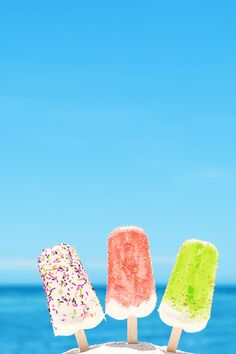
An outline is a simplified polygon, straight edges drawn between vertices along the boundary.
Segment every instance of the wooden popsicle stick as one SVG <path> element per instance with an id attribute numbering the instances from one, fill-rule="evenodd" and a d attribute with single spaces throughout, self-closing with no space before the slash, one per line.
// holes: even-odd
<path id="1" fill-rule="evenodd" d="M 135 316 L 130 316 L 127 321 L 128 321 L 127 325 L 128 343 L 130 344 L 134 344 L 138 343 L 137 336 L 137 317 Z"/>
<path id="2" fill-rule="evenodd" d="M 182 328 L 174 327 L 173 327 L 170 338 L 168 344 L 167 351 L 170 352 L 176 352 L 176 350 L 178 346 L 180 338 L 182 332 Z"/>
<path id="3" fill-rule="evenodd" d="M 80 352 L 84 352 L 89 350 L 89 347 L 85 333 L 83 329 L 79 329 L 81 330 L 78 330 L 75 334 L 76 339 L 79 347 L 80 348 Z"/>

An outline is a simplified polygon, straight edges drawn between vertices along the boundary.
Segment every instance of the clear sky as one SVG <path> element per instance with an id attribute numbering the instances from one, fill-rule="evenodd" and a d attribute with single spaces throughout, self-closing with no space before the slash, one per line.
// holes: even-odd
<path id="1" fill-rule="evenodd" d="M 165 282 L 168 278 L 178 248 L 185 239 L 194 237 L 213 242 L 220 249 L 218 282 L 236 282 L 235 250 L 236 246 L 236 66 L 236 44 L 235 1 L 174 1 L 100 0 L 44 1 L 8 1 L 0 4 L 0 141 L 0 283 L 38 283 L 37 258 L 42 249 L 63 241 L 75 246 L 93 282 L 100 283 L 106 281 L 107 237 L 112 229 L 120 225 L 137 225 L 143 227 L 149 235 L 154 271 L 158 282 Z"/>

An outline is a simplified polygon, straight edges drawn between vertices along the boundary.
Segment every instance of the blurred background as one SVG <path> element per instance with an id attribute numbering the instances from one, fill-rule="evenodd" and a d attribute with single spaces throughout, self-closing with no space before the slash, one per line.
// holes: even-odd
<path id="1" fill-rule="evenodd" d="M 73 337 L 54 337 L 48 315 L 46 301 L 37 267 L 37 258 L 43 248 L 62 242 L 75 246 L 101 300 L 104 305 L 107 270 L 107 238 L 112 229 L 120 225 L 139 225 L 148 233 L 159 300 L 159 304 L 180 245 L 185 239 L 193 237 L 213 242 L 219 250 L 220 257 L 212 316 L 206 329 L 196 334 L 183 334 L 180 345 L 183 350 L 201 354 L 233 353 L 236 318 L 235 204 L 236 196 L 236 106 L 235 102 L 236 62 L 236 28 L 235 17 L 236 5 L 234 1 L 156 1 L 124 0 L 116 1 L 100 0 L 74 1 L 10 1 L 0 3 L 0 197 L 0 239 L 0 345 L 2 354 L 59 354 L 77 345 Z M 140 321 L 140 340 L 166 345 L 170 330 L 161 320 L 155 310 L 152 315 Z M 106 322 L 87 333 L 91 344 L 126 339 L 125 321 L 116 321 L 108 317 Z"/>

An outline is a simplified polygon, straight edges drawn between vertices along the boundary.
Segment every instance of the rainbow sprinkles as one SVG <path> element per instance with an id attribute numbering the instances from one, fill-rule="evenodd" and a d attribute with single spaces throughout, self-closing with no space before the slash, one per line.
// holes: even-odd
<path id="1" fill-rule="evenodd" d="M 80 260 L 76 253 L 75 249 L 66 244 L 59 244 L 51 248 L 44 249 L 39 257 L 39 268 L 47 298 L 49 312 L 55 335 L 71 335 L 80 329 L 86 329 L 94 327 L 100 323 L 104 317 L 103 311 L 98 299 Z"/>

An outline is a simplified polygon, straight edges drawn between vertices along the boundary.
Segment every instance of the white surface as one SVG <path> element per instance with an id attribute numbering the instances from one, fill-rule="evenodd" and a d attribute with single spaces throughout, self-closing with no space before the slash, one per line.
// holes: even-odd
<path id="1" fill-rule="evenodd" d="M 169 354 L 173 354 L 166 351 L 166 347 L 159 347 L 155 345 L 150 343 L 146 343 L 130 344 L 119 342 L 120 343 L 116 343 L 112 342 L 114 343 L 108 343 L 92 346 L 91 347 L 89 351 L 86 353 L 97 354 L 143 354 Z M 73 349 L 64 353 L 62 354 L 78 354 L 80 353 L 79 349 Z M 184 352 L 177 350 L 176 354 L 177 353 L 182 354 L 192 354 L 190 353 Z"/>
<path id="2" fill-rule="evenodd" d="M 126 319 L 131 316 L 135 316 L 139 318 L 142 317 L 148 316 L 155 308 L 157 299 L 156 293 L 154 292 L 148 301 L 144 301 L 137 307 L 133 306 L 125 307 L 121 305 L 116 301 L 114 300 L 110 300 L 110 301 L 106 303 L 106 314 L 118 320 L 121 320 Z"/>
<path id="3" fill-rule="evenodd" d="M 204 320 L 197 318 L 191 319 L 191 317 L 188 311 L 183 312 L 185 311 L 180 312 L 176 311 L 174 307 L 172 307 L 170 303 L 168 303 L 164 300 L 162 300 L 161 304 L 158 310 L 161 320 L 166 324 L 172 327 L 177 327 L 181 328 L 185 331 L 191 333 L 197 332 L 200 331 L 206 327 L 208 320 Z"/>

